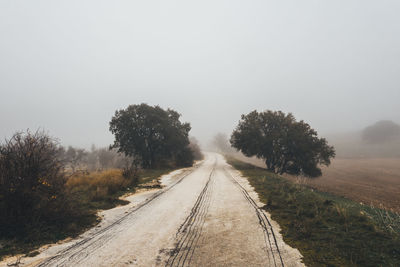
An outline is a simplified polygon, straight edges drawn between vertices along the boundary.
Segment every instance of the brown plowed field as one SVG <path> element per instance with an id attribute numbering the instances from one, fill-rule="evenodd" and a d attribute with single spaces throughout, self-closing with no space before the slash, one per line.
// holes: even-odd
<path id="1" fill-rule="evenodd" d="M 328 192 L 343 196 L 365 204 L 371 204 L 375 206 L 380 206 L 400 212 L 400 158 L 370 158 L 366 159 L 352 158 L 338 158 L 333 160 L 332 164 L 328 167 L 323 167 L 323 176 L 316 179 L 307 179 L 306 183 L 311 186 L 321 191 Z M 241 160 L 243 160 L 261 167 L 265 166 L 261 160 L 250 158 L 246 158 L 242 156 L 236 156 Z M 289 179 L 295 181 L 295 177 L 285 176 Z"/>

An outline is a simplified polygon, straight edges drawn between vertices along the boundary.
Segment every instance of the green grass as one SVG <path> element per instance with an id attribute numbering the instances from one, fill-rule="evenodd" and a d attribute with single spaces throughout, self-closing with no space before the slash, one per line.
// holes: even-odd
<path id="1" fill-rule="evenodd" d="M 133 180 L 127 179 L 122 176 L 122 170 L 108 170 L 100 172 L 95 172 L 87 174 L 79 174 L 74 176 L 69 179 L 66 185 L 66 196 L 68 200 L 68 216 L 61 216 L 45 222 L 35 223 L 30 223 L 28 218 L 26 218 L 27 223 L 18 227 L 0 225 L 0 260 L 7 255 L 25 254 L 35 256 L 35 249 L 47 243 L 54 243 L 69 237 L 74 237 L 82 233 L 89 228 L 97 224 L 100 220 L 96 214 L 98 210 L 103 210 L 110 209 L 119 205 L 124 205 L 130 203 L 119 198 L 126 193 L 133 193 L 138 188 L 159 188 L 160 184 L 158 178 L 172 171 L 172 168 L 165 169 L 148 169 L 139 171 L 137 179 Z"/>
<path id="2" fill-rule="evenodd" d="M 266 204 L 263 208 L 270 213 L 272 217 L 281 227 L 284 240 L 289 245 L 298 249 L 304 257 L 304 263 L 308 266 L 400 266 L 400 215 L 360 204 L 350 200 L 330 194 L 316 191 L 303 185 L 293 183 L 264 169 L 228 157 L 228 162 L 246 176 L 258 194 L 262 202 Z"/>

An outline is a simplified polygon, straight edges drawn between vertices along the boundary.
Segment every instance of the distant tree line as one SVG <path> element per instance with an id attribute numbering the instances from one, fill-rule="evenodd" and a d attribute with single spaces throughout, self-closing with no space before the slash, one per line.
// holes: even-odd
<path id="1" fill-rule="evenodd" d="M 64 164 L 67 172 L 73 173 L 77 171 L 96 171 L 116 168 L 117 169 L 122 169 L 130 167 L 133 164 L 137 163 L 137 168 L 140 168 L 140 163 L 131 156 L 126 156 L 122 153 L 118 152 L 117 149 L 106 147 L 98 148 L 93 144 L 90 150 L 70 146 L 66 147 L 59 146 L 57 156 L 60 161 Z M 201 160 L 203 156 L 201 149 L 196 138 L 190 136 L 188 148 L 189 148 L 191 152 L 190 158 L 197 160 Z"/>
<path id="2" fill-rule="evenodd" d="M 70 146 L 66 148 L 64 147 L 60 147 L 58 155 L 59 159 L 65 164 L 66 169 L 73 173 L 77 170 L 83 170 L 92 171 L 108 169 L 113 168 L 117 168 L 121 169 L 127 167 L 131 164 L 132 160 L 130 157 L 127 157 L 113 149 L 105 148 L 97 148 L 93 144 L 90 150 L 86 150 L 81 148 L 77 148 Z"/>

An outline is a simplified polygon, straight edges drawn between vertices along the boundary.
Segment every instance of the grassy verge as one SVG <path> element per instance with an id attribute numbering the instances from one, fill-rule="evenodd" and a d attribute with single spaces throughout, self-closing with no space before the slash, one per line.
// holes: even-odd
<path id="1" fill-rule="evenodd" d="M 400 266 L 400 215 L 363 205 L 347 199 L 314 190 L 303 185 L 296 184 L 263 169 L 228 157 L 228 163 L 240 171 L 244 176 L 248 177 L 250 184 L 254 187 L 262 202 L 266 204 L 263 208 L 271 214 L 273 220 L 277 221 L 281 227 L 281 232 L 286 243 L 298 249 L 304 257 L 304 261 L 307 266 Z"/>
<path id="2" fill-rule="evenodd" d="M 172 171 L 172 169 L 148 169 L 139 171 L 136 179 L 127 179 L 123 177 L 122 170 L 118 169 L 112 169 L 99 172 L 94 172 L 87 174 L 80 174 L 72 176 L 67 182 L 66 186 L 68 194 L 76 199 L 88 210 L 109 209 L 119 205 L 127 204 L 128 202 L 120 199 L 120 196 L 127 193 L 132 193 L 139 188 L 160 187 L 158 179 L 162 175 Z"/>
<path id="3" fill-rule="evenodd" d="M 74 237 L 82 233 L 89 228 L 97 224 L 100 221 L 96 214 L 98 210 L 109 209 L 119 205 L 130 203 L 119 198 L 124 194 L 134 192 L 139 188 L 154 188 L 161 187 L 158 178 L 167 173 L 171 172 L 174 169 L 156 169 L 140 170 L 136 178 L 132 179 L 123 178 L 122 170 L 115 169 L 98 172 L 94 172 L 86 174 L 77 174 L 69 178 L 66 184 L 66 192 L 64 202 L 69 206 L 65 209 L 69 211 L 68 216 L 60 216 L 60 218 L 52 218 L 39 223 L 29 222 L 29 218 L 26 218 L 27 222 L 22 228 L 15 229 L 11 226 L 4 227 L 0 225 L 0 261 L 5 255 L 26 254 L 32 257 L 38 253 L 33 251 L 42 245 L 49 243 L 54 243 L 69 237 Z"/>

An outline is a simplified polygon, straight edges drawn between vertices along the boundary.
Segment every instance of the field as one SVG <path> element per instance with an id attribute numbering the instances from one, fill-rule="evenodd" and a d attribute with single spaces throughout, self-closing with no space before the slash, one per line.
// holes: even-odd
<path id="1" fill-rule="evenodd" d="M 258 194 L 262 202 L 266 204 L 262 208 L 269 212 L 274 220 L 280 225 L 282 235 L 286 243 L 298 249 L 302 253 L 304 262 L 308 266 L 400 266 L 400 216 L 390 212 L 384 212 L 377 208 L 373 208 L 348 199 L 329 194 L 312 189 L 302 184 L 296 183 L 263 169 L 237 160 L 228 156 L 228 162 L 242 173 L 248 180 Z"/>
<path id="2" fill-rule="evenodd" d="M 368 158 L 364 159 L 356 158 L 338 158 L 333 160 L 332 164 L 328 167 L 323 167 L 323 176 L 315 179 L 308 179 L 305 181 L 308 185 L 321 191 L 327 192 L 342 196 L 366 204 L 393 210 L 400 213 L 400 158 Z M 239 159 L 261 167 L 265 166 L 261 160 L 254 158 L 247 158 L 241 155 L 236 155 Z M 296 180 L 296 177 L 284 176 L 292 181 Z"/>
<path id="3" fill-rule="evenodd" d="M 400 158 L 378 158 L 374 159 L 335 159 L 329 168 L 323 168 L 323 176 L 317 179 L 310 181 L 309 185 L 323 191 L 335 193 L 366 204 L 371 204 L 374 206 L 381 206 L 400 212 Z"/>

